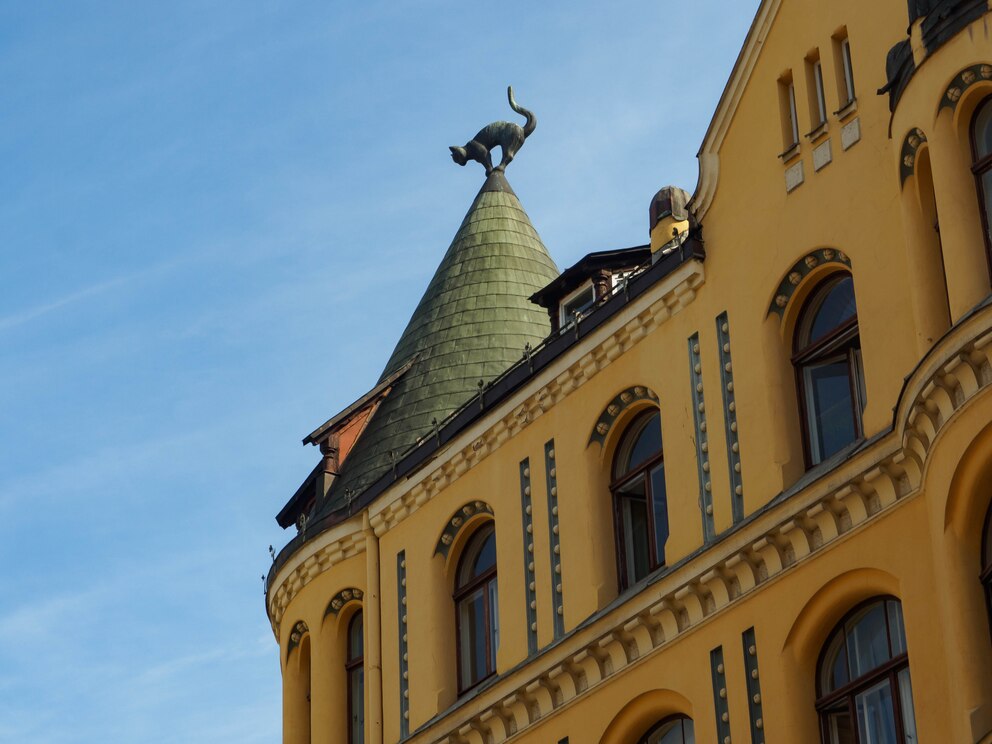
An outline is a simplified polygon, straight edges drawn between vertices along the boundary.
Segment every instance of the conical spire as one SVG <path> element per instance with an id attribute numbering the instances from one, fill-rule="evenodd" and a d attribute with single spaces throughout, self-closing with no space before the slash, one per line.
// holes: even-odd
<path id="1" fill-rule="evenodd" d="M 559 272 L 502 172 L 491 174 L 475 199 L 385 367 L 381 379 L 386 378 L 412 359 L 417 359 L 379 407 L 347 458 L 341 476 L 332 487 L 330 508 L 335 508 L 349 492 L 357 496 L 391 467 L 391 453 L 400 456 L 421 438 L 431 432 L 433 419 L 442 420 L 478 392 L 478 382 L 492 380 L 521 358 L 525 344 L 538 345 L 551 331 L 546 311 L 528 301 L 529 296 L 552 281 Z"/>

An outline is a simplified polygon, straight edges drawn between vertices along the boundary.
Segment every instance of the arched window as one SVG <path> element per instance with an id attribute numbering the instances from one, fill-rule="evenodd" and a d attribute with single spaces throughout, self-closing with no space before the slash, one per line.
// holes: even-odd
<path id="1" fill-rule="evenodd" d="M 362 611 L 358 611 L 353 616 L 348 627 L 346 672 L 347 676 L 348 698 L 348 744 L 364 744 L 364 657 L 363 616 Z"/>
<path id="2" fill-rule="evenodd" d="M 982 567 L 981 580 L 985 588 L 986 597 L 990 615 L 990 623 L 992 623 L 992 506 L 991 504 L 989 510 L 986 516 L 983 538 L 982 559 Z"/>
<path id="3" fill-rule="evenodd" d="M 916 744 L 917 740 L 907 649 L 900 601 L 892 598 L 875 598 L 857 607 L 835 628 L 824 647 L 817 669 L 818 699 L 816 705 L 819 712 L 823 744 Z"/>
<path id="4" fill-rule="evenodd" d="M 620 581 L 620 589 L 625 589 L 665 563 L 665 547 L 669 532 L 660 414 L 656 409 L 647 412 L 635 419 L 624 434 L 616 453 L 611 490 L 613 495 Z"/>
<path id="5" fill-rule="evenodd" d="M 793 361 L 796 371 L 804 434 L 806 460 L 809 466 L 822 462 L 863 435 L 861 419 L 865 401 L 865 391 L 857 313 L 852 276 L 843 272 L 828 279 L 815 289 L 803 308 L 796 330 Z"/>
<path id="6" fill-rule="evenodd" d="M 992 96 L 979 104 L 972 120 L 971 136 L 973 159 L 972 171 L 975 175 L 980 203 L 986 250 L 992 262 L 992 200 Z"/>
<path id="7" fill-rule="evenodd" d="M 687 717 L 680 715 L 665 719 L 654 726 L 642 737 L 638 740 L 637 744 L 695 744 L 693 720 Z"/>
<path id="8" fill-rule="evenodd" d="M 494 524 L 490 522 L 477 531 L 466 546 L 457 570 L 454 596 L 456 611 L 459 692 L 463 692 L 495 673 L 496 653 L 499 643 L 497 576 L 495 532 Z"/>

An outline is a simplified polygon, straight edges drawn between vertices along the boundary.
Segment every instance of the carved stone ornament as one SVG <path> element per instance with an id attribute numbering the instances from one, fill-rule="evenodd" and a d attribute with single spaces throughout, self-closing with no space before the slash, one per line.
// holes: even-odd
<path id="1" fill-rule="evenodd" d="M 364 595 L 361 589 L 351 587 L 342 590 L 335 594 L 330 601 L 325 610 L 324 617 L 331 615 L 336 615 L 349 603 L 353 601 L 361 601 Z"/>
<path id="2" fill-rule="evenodd" d="M 647 399 L 654 401 L 658 400 L 657 395 L 647 387 L 638 385 L 625 389 L 608 403 L 598 418 L 590 437 L 588 444 L 596 442 L 603 446 L 608 435 L 618 417 L 631 405 L 638 401 Z"/>
<path id="3" fill-rule="evenodd" d="M 289 642 L 287 647 L 286 658 L 288 659 L 292 651 L 301 643 L 302 639 L 309 631 L 307 624 L 302 620 L 296 622 L 291 630 Z"/>
<path id="4" fill-rule="evenodd" d="M 436 555 L 440 554 L 446 558 L 457 536 L 470 518 L 474 515 L 482 513 L 492 515 L 494 510 L 488 503 L 481 501 L 473 501 L 458 509 L 447 522 L 444 530 L 438 540 L 434 553 Z"/>
<path id="5" fill-rule="evenodd" d="M 822 264 L 835 264 L 849 268 L 851 264 L 850 260 L 844 252 L 829 248 L 824 248 L 812 252 L 803 257 L 792 266 L 781 281 L 768 310 L 768 314 L 775 313 L 782 317 L 787 306 L 797 288 L 811 271 Z"/>

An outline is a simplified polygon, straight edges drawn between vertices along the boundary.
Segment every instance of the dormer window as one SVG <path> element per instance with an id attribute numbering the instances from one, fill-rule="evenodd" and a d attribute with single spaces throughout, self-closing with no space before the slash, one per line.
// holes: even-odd
<path id="1" fill-rule="evenodd" d="M 586 314 L 594 305 L 596 300 L 593 284 L 588 282 L 566 296 L 561 302 L 559 308 L 559 328 L 564 329 Z"/>

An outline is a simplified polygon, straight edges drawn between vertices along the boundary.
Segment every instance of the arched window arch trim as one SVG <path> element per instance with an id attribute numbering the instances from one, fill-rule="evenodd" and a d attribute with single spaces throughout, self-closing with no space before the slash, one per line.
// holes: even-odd
<path id="1" fill-rule="evenodd" d="M 956 116 L 961 101 L 971 97 L 976 92 L 982 92 L 983 87 L 992 89 L 992 63 L 978 63 L 965 68 L 956 74 L 948 84 L 939 101 L 936 118 L 947 108 Z"/>
<path id="2" fill-rule="evenodd" d="M 323 615 L 324 620 L 330 615 L 337 616 L 345 610 L 347 606 L 353 603 L 361 604 L 364 594 L 362 590 L 354 587 L 349 587 L 339 591 L 332 597 L 327 606 Z"/>
<path id="3" fill-rule="evenodd" d="M 493 520 L 494 510 L 486 501 L 474 500 L 462 505 L 448 518 L 435 546 L 434 555 L 441 555 L 446 561 L 451 557 L 457 558 L 459 544 L 465 542 L 465 538 L 474 534 L 481 522 Z"/>
<path id="4" fill-rule="evenodd" d="M 597 419 L 589 438 L 587 446 L 598 442 L 603 448 L 604 454 L 608 449 L 607 444 L 618 423 L 624 423 L 628 417 L 628 413 L 651 404 L 658 405 L 658 395 L 647 386 L 636 385 L 627 388 L 616 395 L 604 408 Z"/>
<path id="5" fill-rule="evenodd" d="M 987 96 L 977 103 L 968 125 L 969 146 L 972 158 L 971 170 L 974 176 L 987 260 L 992 277 L 992 217 L 992 144 L 992 91 Z M 979 140 L 978 126 L 983 117 L 988 117 L 985 122 L 986 140 L 983 144 Z"/>
<path id="6" fill-rule="evenodd" d="M 916 163 L 918 150 L 927 143 L 927 137 L 921 128 L 913 127 L 905 136 L 901 150 L 900 159 L 900 184 L 901 188 L 905 186 L 905 182 L 916 173 Z"/>
<path id="7" fill-rule="evenodd" d="M 809 252 L 794 263 L 782 278 L 770 303 L 767 315 L 778 315 L 785 331 L 789 328 L 788 318 L 796 315 L 795 307 L 802 304 L 810 291 L 828 274 L 838 271 L 845 271 L 852 273 L 852 261 L 846 253 L 831 247 L 824 247 Z"/>
<path id="8" fill-rule="evenodd" d="M 286 657 L 287 663 L 294 649 L 300 646 L 303 640 L 310 631 L 305 621 L 300 620 L 295 623 L 291 631 L 287 645 Z"/>

